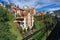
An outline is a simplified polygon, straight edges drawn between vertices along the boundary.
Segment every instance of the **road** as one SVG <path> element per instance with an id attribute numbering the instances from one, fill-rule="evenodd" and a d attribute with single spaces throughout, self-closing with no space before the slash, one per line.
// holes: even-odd
<path id="1" fill-rule="evenodd" d="M 52 31 L 50 35 L 47 39 L 48 40 L 60 40 L 60 18 L 57 18 L 57 23 L 53 31 Z"/>

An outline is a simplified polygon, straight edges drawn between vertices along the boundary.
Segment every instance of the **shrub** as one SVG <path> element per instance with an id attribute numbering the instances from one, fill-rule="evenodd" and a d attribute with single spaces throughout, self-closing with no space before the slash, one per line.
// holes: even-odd
<path id="1" fill-rule="evenodd" d="M 30 28 L 29 25 L 27 31 L 30 31 Z"/>

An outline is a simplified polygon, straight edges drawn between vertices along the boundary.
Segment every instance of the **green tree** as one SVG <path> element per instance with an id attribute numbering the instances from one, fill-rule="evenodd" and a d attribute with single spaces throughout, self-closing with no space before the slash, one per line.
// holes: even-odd
<path id="1" fill-rule="evenodd" d="M 3 7 L 0 7 L 0 40 L 16 40 L 16 36 L 10 32 L 10 27 L 9 29 L 10 26 L 7 22 L 11 20 L 12 20 L 13 16 L 13 15 L 9 13 L 6 9 L 3 9 Z"/>
<path id="2" fill-rule="evenodd" d="M 11 8 L 11 4 L 7 4 L 6 7 L 6 8 L 10 9 Z"/>
<path id="3" fill-rule="evenodd" d="M 24 33 L 26 33 L 26 29 L 24 29 Z"/>
<path id="4" fill-rule="evenodd" d="M 32 36 L 32 40 L 46 40 L 46 34 L 48 30 L 52 30 L 54 24 L 55 25 L 54 23 L 55 23 L 55 20 L 54 17 L 52 17 L 50 14 L 42 15 L 42 16 L 35 16 L 34 23 L 35 24 L 34 27 L 36 27 L 36 29 L 39 29 L 40 30 L 39 32 L 37 32 L 35 35 Z M 41 20 L 43 20 L 42 22 Z M 49 29 L 47 30 L 47 28 Z M 41 31 L 40 29 L 42 29 Z M 47 25 L 48 25 L 48 26 Z M 46 26 L 47 26 L 47 27 Z M 46 31 L 47 30 L 47 31 Z"/>
<path id="5" fill-rule="evenodd" d="M 29 25 L 27 31 L 30 31 L 30 28 Z"/>

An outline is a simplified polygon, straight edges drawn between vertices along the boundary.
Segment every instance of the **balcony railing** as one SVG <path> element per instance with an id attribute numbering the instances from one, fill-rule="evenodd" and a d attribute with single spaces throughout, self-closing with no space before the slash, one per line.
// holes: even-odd
<path id="1" fill-rule="evenodd" d="M 24 19 L 24 17 L 16 17 L 16 20 L 20 19 Z"/>

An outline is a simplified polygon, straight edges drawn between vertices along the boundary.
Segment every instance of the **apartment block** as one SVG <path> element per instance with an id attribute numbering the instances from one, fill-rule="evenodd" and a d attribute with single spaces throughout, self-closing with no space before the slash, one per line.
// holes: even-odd
<path id="1" fill-rule="evenodd" d="M 21 9 L 22 8 L 18 8 L 14 6 L 13 9 L 13 13 L 15 14 L 15 18 L 14 22 L 20 23 L 19 24 L 21 28 L 22 26 L 22 29 L 27 29 L 29 26 L 30 30 L 33 26 L 34 22 L 34 16 L 36 13 L 34 8 L 30 8 L 26 6 L 25 7 Z"/>

